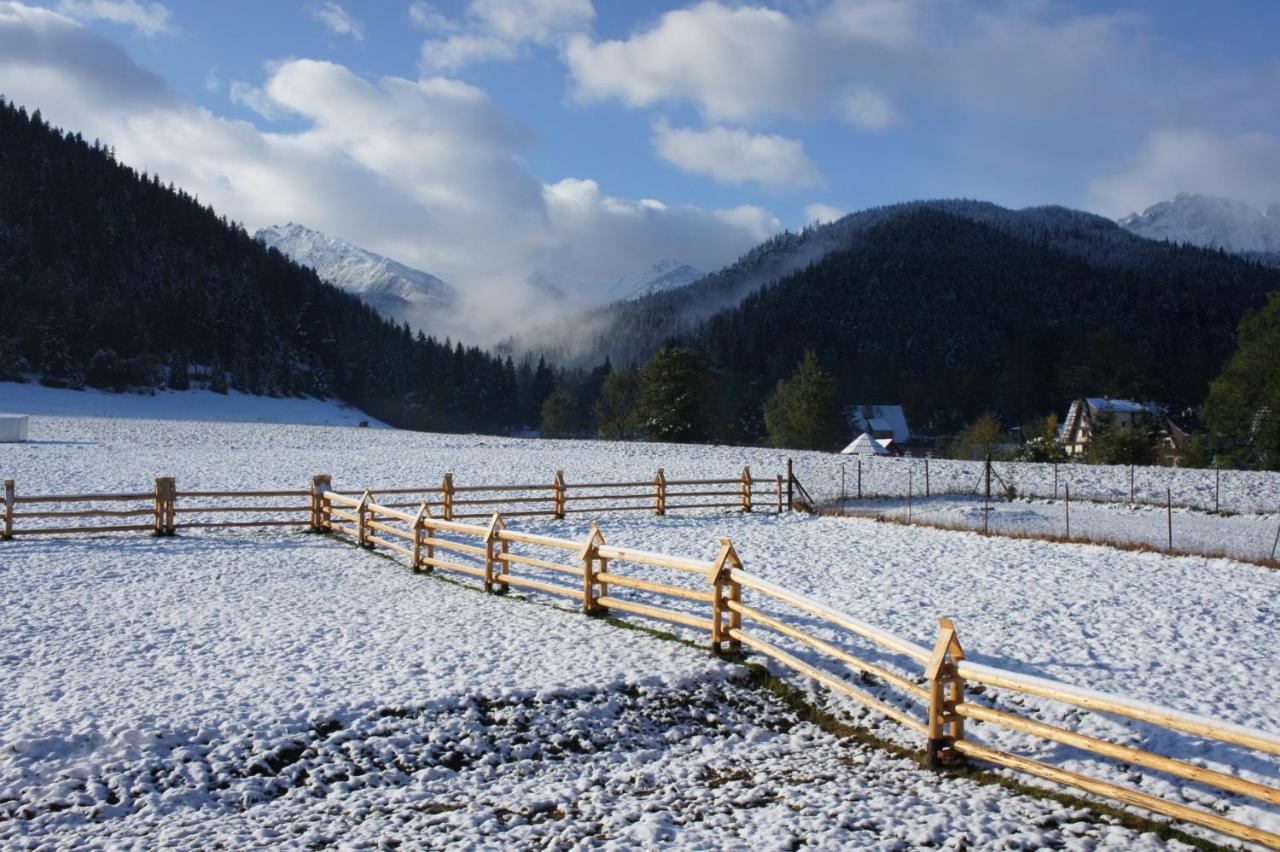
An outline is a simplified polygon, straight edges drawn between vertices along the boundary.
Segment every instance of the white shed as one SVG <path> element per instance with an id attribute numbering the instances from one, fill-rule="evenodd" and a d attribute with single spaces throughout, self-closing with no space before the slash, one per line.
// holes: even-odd
<path id="1" fill-rule="evenodd" d="M 842 451 L 842 454 L 867 455 L 890 455 L 889 450 L 869 433 L 864 432 Z"/>
<path id="2" fill-rule="evenodd" d="M 24 415 L 0 414 L 0 443 L 24 442 L 28 439 L 29 417 Z"/>

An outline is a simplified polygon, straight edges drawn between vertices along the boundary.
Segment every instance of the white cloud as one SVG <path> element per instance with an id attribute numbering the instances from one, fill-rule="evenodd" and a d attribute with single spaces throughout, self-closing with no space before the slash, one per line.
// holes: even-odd
<path id="1" fill-rule="evenodd" d="M 348 13 L 346 9 L 333 0 L 325 0 L 320 4 L 311 8 L 311 16 L 326 27 L 332 34 L 350 36 L 357 40 L 363 40 L 363 24 Z"/>
<path id="2" fill-rule="evenodd" d="M 823 76 L 828 73 L 819 56 L 806 52 L 805 29 L 781 11 L 755 7 L 729 7 L 716 2 L 705 2 L 690 8 L 668 12 L 650 29 L 626 39 L 597 42 L 582 34 L 568 40 L 565 56 L 571 74 L 574 96 L 585 103 L 615 98 L 637 107 L 677 101 L 690 101 L 712 120 L 744 120 L 767 114 L 794 114 L 810 107 Z"/>
<path id="3" fill-rule="evenodd" d="M 476 62 L 511 59 L 520 56 L 528 44 L 546 46 L 555 44 L 567 34 L 581 31 L 590 25 L 595 14 L 591 0 L 470 0 L 463 21 L 452 21 L 424 4 L 414 4 L 410 15 L 429 29 L 455 33 L 447 37 L 425 41 L 421 49 L 421 65 L 425 70 L 451 72 Z"/>
<path id="4" fill-rule="evenodd" d="M 845 215 L 845 210 L 823 203 L 815 202 L 805 207 L 805 224 L 824 224 L 838 220 Z"/>
<path id="5" fill-rule="evenodd" d="M 1090 195 L 1098 210 L 1114 217 L 1141 211 L 1180 192 L 1194 192 L 1237 198 L 1263 210 L 1280 200 L 1280 136 L 1257 131 L 1235 134 L 1219 134 L 1196 129 L 1163 129 L 1151 133 L 1123 167 L 1109 175 L 1092 180 L 1089 185 Z"/>
<path id="6" fill-rule="evenodd" d="M 780 227 L 766 211 L 749 207 L 714 210 L 609 196 L 592 180 L 570 178 L 546 185 L 531 174 L 523 158 L 530 134 L 503 115 L 482 90 L 455 80 L 388 77 L 370 81 L 335 63 L 295 59 L 270 66 L 262 86 L 241 85 L 239 97 L 273 113 L 294 116 L 287 128 L 265 133 L 249 122 L 224 118 L 181 99 L 155 76 L 139 68 L 124 51 L 67 18 L 46 10 L 0 2 L 0 90 L 16 102 L 40 108 L 48 121 L 113 145 L 121 161 L 175 183 L 251 229 L 288 221 L 302 222 L 439 275 L 459 287 L 471 311 L 469 328 L 455 326 L 446 333 L 499 336 L 510 332 L 510 312 L 529 311 L 533 319 L 539 306 L 522 282 L 532 269 L 553 270 L 581 280 L 611 282 L 662 257 L 677 257 L 706 270 L 728 262 Z"/>
<path id="7" fill-rule="evenodd" d="M 229 97 L 232 103 L 242 106 L 269 120 L 273 120 L 279 116 L 277 108 L 263 90 L 242 81 L 237 80 L 230 83 L 229 90 Z"/>
<path id="8" fill-rule="evenodd" d="M 220 75 L 217 66 L 208 69 L 206 73 L 204 84 L 206 91 L 211 92 L 217 92 L 221 87 L 223 82 Z"/>
<path id="9" fill-rule="evenodd" d="M 140 3 L 135 0 L 59 0 L 57 10 L 63 14 L 79 20 L 102 20 L 132 27 L 139 35 L 150 38 L 158 35 L 176 32 L 169 9 L 159 2 Z"/>
<path id="10" fill-rule="evenodd" d="M 409 17 L 415 26 L 427 31 L 440 31 L 447 32 L 457 27 L 447 16 L 437 10 L 433 5 L 422 0 L 418 0 L 410 4 L 408 11 Z"/>
<path id="11" fill-rule="evenodd" d="M 755 134 L 743 130 L 718 127 L 701 130 L 673 128 L 663 121 L 654 127 L 653 144 L 661 157 L 686 172 L 706 175 L 722 183 L 739 184 L 751 182 L 774 188 L 795 189 L 814 185 L 821 181 L 818 169 L 805 154 L 801 141 L 777 135 Z"/>
<path id="12" fill-rule="evenodd" d="M 884 95 L 866 86 L 859 86 L 843 93 L 835 101 L 834 110 L 838 117 L 847 123 L 862 130 L 877 131 L 893 126 L 901 121 L 901 117 L 893 105 Z"/>

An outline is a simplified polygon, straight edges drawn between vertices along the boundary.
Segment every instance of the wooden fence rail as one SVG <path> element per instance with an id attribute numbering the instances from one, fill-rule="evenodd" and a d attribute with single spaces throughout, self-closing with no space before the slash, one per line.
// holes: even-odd
<path id="1" fill-rule="evenodd" d="M 1274 806 L 1280 804 L 1280 787 L 1031 719 L 1018 701 L 998 706 L 1004 693 L 1031 696 L 1131 720 L 1169 732 L 1210 739 L 1265 755 L 1280 755 L 1280 735 L 969 661 L 952 621 L 940 618 L 938 638 L 930 649 L 747 572 L 731 541 L 722 539 L 712 560 L 699 560 L 608 544 L 597 524 L 577 541 L 507 529 L 506 514 L 492 510 L 484 523 L 466 523 L 455 511 L 454 493 L 525 492 L 526 486 L 455 486 L 448 475 L 440 489 L 388 489 L 381 493 L 433 495 L 409 507 L 382 502 L 373 490 L 354 493 L 333 490 L 330 476 L 317 476 L 307 492 L 178 492 L 172 479 L 161 478 L 151 494 L 19 497 L 11 481 L 5 483 L 5 535 L 33 534 L 42 530 L 12 528 L 17 505 L 55 502 L 152 502 L 142 513 L 152 515 L 152 524 L 122 527 L 172 534 L 184 496 L 205 499 L 271 498 L 274 504 L 258 511 L 300 513 L 306 519 L 282 521 L 332 533 L 369 549 L 382 548 L 405 558 L 416 572 L 455 572 L 480 582 L 486 591 L 502 595 L 513 587 L 567 599 L 587 614 L 624 613 L 671 623 L 703 633 L 715 650 L 756 652 L 898 723 L 921 740 L 927 765 L 940 766 L 967 758 L 1027 774 L 1264 846 L 1280 849 L 1280 836 L 1227 816 L 990 747 L 972 738 L 972 728 L 986 726 L 1007 729 L 1122 763 L 1131 777 L 1141 768 Z M 650 510 L 663 511 L 668 487 L 732 486 L 746 510 L 756 482 L 746 470 L 742 478 L 714 483 L 666 480 L 660 470 L 647 495 Z M 569 483 L 559 474 L 545 514 L 569 512 L 567 499 L 574 488 L 627 489 L 633 483 Z M 782 477 L 775 477 L 770 495 L 781 505 Z M 308 497 L 307 505 L 283 506 L 280 497 Z M 971 696 L 970 684 L 981 684 L 981 702 Z M 210 525 L 231 525 L 236 521 L 210 521 Z"/>
<path id="2" fill-rule="evenodd" d="M 0 540 L 17 536 L 139 531 L 172 536 L 178 528 L 284 526 L 317 527 L 318 495 L 328 491 L 344 497 L 359 496 L 363 491 L 335 491 L 329 476 L 316 476 L 307 490 L 178 490 L 174 477 L 158 477 L 149 492 L 45 495 L 19 494 L 14 479 L 4 481 L 3 525 Z M 635 482 L 570 482 L 560 470 L 548 483 L 460 485 L 447 473 L 439 486 L 384 488 L 376 493 L 405 498 L 383 504 L 388 509 L 415 509 L 423 503 L 445 520 L 488 519 L 495 510 L 507 517 L 543 516 L 561 519 L 570 514 L 647 511 L 662 515 L 669 510 L 736 508 L 749 512 L 763 508 L 780 513 L 791 507 L 785 502 L 782 476 L 758 478 L 746 468 L 735 478 L 666 481 L 661 468 L 654 480 Z M 130 522 L 89 525 L 84 520 L 135 519 Z M 57 525 L 56 520 L 82 519 L 74 526 Z M 53 508 L 26 509 L 38 505 Z"/>
<path id="3" fill-rule="evenodd" d="M 814 680 L 898 723 L 923 740 L 926 763 L 937 767 L 966 757 L 1035 776 L 1254 843 L 1280 849 L 1280 836 L 1219 814 L 985 746 L 966 732 L 966 721 L 1007 728 L 1117 761 L 1274 805 L 1280 804 L 1280 788 L 1052 725 L 992 705 L 1000 696 L 984 689 L 984 704 L 966 698 L 967 684 L 974 683 L 1009 692 L 1040 697 L 1135 720 L 1167 730 L 1209 738 L 1267 754 L 1280 754 L 1278 735 L 967 661 L 954 624 L 943 618 L 934 647 L 924 647 L 746 572 L 730 540 L 721 540 L 715 559 L 704 561 L 610 545 L 596 524 L 581 542 L 509 530 L 501 513 L 492 513 L 487 524 L 468 524 L 436 518 L 425 501 L 412 513 L 380 504 L 370 491 L 356 497 L 328 491 L 321 494 L 320 521 L 324 528 L 371 548 L 384 547 L 407 558 L 414 570 L 461 573 L 481 581 L 487 591 L 501 594 L 514 587 L 570 599 L 586 613 L 630 614 L 675 624 L 704 633 L 716 651 L 753 651 Z M 841 646 L 850 640 L 874 647 L 887 660 L 871 660 Z M 868 677 L 893 693 L 889 698 L 876 695 L 865 685 Z M 844 639 L 827 639 L 813 633 L 812 624 L 832 629 Z"/>

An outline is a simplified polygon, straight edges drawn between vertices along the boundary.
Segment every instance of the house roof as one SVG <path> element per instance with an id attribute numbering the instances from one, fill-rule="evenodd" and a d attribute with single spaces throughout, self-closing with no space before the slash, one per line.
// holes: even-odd
<path id="1" fill-rule="evenodd" d="M 1144 413 L 1153 413 L 1154 404 L 1136 402 L 1128 400 L 1101 398 L 1085 398 L 1093 413 L 1131 414 Z"/>
<path id="2" fill-rule="evenodd" d="M 857 429 L 863 432 L 889 432 L 894 440 L 900 443 L 908 443 L 911 433 L 902 406 L 898 405 L 855 405 L 851 411 L 850 422 Z"/>
<path id="3" fill-rule="evenodd" d="M 890 455 L 889 450 L 867 432 L 863 432 L 843 450 L 841 454 L 868 455 Z"/>

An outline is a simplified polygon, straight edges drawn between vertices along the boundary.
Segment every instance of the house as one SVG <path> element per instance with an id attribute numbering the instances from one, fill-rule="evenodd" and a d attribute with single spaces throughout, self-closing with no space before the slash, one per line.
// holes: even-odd
<path id="1" fill-rule="evenodd" d="M 857 433 L 870 433 L 874 439 L 891 439 L 898 445 L 908 444 L 911 435 L 902 405 L 856 405 L 850 410 L 850 424 Z"/>
<path id="2" fill-rule="evenodd" d="M 1073 400 L 1059 430 L 1058 441 L 1069 455 L 1079 455 L 1084 453 L 1095 435 L 1104 424 L 1125 428 L 1132 428 L 1139 425 L 1162 426 L 1164 419 L 1164 410 L 1156 404 L 1096 397 Z"/>
<path id="3" fill-rule="evenodd" d="M 868 432 L 864 432 L 840 452 L 851 455 L 867 455 L 886 456 L 892 453 L 885 443 L 892 443 L 892 439 L 877 439 Z"/>

